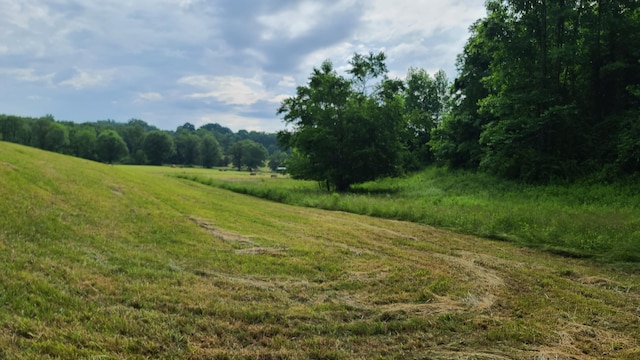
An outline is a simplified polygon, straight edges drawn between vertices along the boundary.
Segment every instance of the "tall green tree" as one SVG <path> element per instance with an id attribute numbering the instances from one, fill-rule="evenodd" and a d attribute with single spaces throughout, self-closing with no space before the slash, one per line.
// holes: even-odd
<path id="1" fill-rule="evenodd" d="M 266 160 L 268 156 L 268 151 L 265 146 L 261 144 L 251 140 L 243 140 L 245 143 L 243 151 L 244 153 L 243 158 L 243 162 L 250 170 L 258 168 L 264 166 Z"/>
<path id="2" fill-rule="evenodd" d="M 120 160 L 128 154 L 128 150 L 126 144 L 120 135 L 114 130 L 103 130 L 98 136 L 96 142 L 96 149 L 99 161 L 111 164 Z"/>
<path id="3" fill-rule="evenodd" d="M 449 84 L 446 74 L 441 69 L 433 77 L 423 69 L 410 68 L 405 81 L 404 100 L 405 108 L 404 114 L 406 125 L 405 137 L 408 153 L 405 157 L 405 166 L 410 170 L 415 170 L 434 161 L 430 143 L 432 130 L 441 122 L 447 105 L 449 88 Z"/>
<path id="4" fill-rule="evenodd" d="M 200 153 L 200 138 L 196 133 L 195 127 L 188 122 L 183 125 L 178 127 L 175 135 L 176 157 L 178 163 L 189 165 L 195 164 L 199 161 Z"/>
<path id="5" fill-rule="evenodd" d="M 268 156 L 268 152 L 263 145 L 248 139 L 237 141 L 229 148 L 229 153 L 233 165 L 240 170 L 244 166 L 248 167 L 250 170 L 255 169 L 263 165 Z"/>
<path id="6" fill-rule="evenodd" d="M 50 127 L 55 121 L 52 115 L 48 115 L 35 120 L 31 122 L 31 146 L 36 147 L 41 149 L 45 149 L 47 141 L 46 136 L 48 132 Z"/>
<path id="7" fill-rule="evenodd" d="M 127 160 L 128 163 L 137 164 L 145 164 L 147 160 L 143 147 L 144 145 L 145 134 L 150 131 L 157 130 L 155 127 L 151 126 L 144 121 L 139 119 L 131 119 L 125 124 L 116 128 L 118 132 L 126 143 L 129 150 L 129 157 Z"/>
<path id="8" fill-rule="evenodd" d="M 489 95 L 489 90 L 485 85 L 484 80 L 491 75 L 491 64 L 493 54 L 497 51 L 503 36 L 503 20 L 499 13 L 490 12 L 487 17 L 479 20 L 470 27 L 471 35 L 457 61 L 458 76 L 452 85 L 449 109 L 444 115 L 442 120 L 432 132 L 430 144 L 436 160 L 441 163 L 456 168 L 477 169 L 484 155 L 484 151 L 480 143 L 480 136 L 485 125 L 494 120 L 495 116 L 486 112 L 480 113 L 479 102 Z"/>
<path id="9" fill-rule="evenodd" d="M 62 124 L 57 122 L 52 122 L 49 126 L 45 134 L 44 140 L 43 149 L 56 152 L 61 152 L 68 147 L 69 143 L 69 132 L 66 126 Z"/>
<path id="10" fill-rule="evenodd" d="M 222 155 L 221 148 L 218 142 L 215 137 L 211 134 L 206 134 L 201 137 L 200 143 L 200 150 L 202 165 L 205 168 L 210 168 L 220 163 Z"/>
<path id="11" fill-rule="evenodd" d="M 143 147 L 146 157 L 151 165 L 161 165 L 167 161 L 175 152 L 175 145 L 172 137 L 166 131 L 155 130 L 147 133 L 144 139 Z"/>
<path id="12" fill-rule="evenodd" d="M 91 160 L 96 160 L 97 154 L 96 155 L 97 142 L 97 138 L 95 129 L 88 127 L 84 127 L 77 130 L 70 135 L 70 144 L 72 152 L 75 156 Z"/>
<path id="13" fill-rule="evenodd" d="M 291 175 L 324 182 L 329 190 L 346 191 L 352 184 L 396 173 L 402 147 L 400 132 L 403 125 L 402 113 L 401 82 L 386 78 L 385 55 L 380 53 L 366 56 L 355 54 L 351 61 L 351 80 L 338 75 L 330 61 L 325 61 L 320 68 L 314 68 L 307 85 L 298 87 L 296 96 L 284 100 L 278 111 L 285 123 L 292 126 L 292 130 L 281 131 L 278 135 L 278 141 L 282 147 L 294 149 L 293 155 L 287 165 Z"/>

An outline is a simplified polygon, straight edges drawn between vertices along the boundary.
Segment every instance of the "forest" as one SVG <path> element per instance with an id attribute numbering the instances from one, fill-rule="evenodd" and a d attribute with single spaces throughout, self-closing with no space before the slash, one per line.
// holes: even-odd
<path id="1" fill-rule="evenodd" d="M 294 178 L 317 180 L 329 190 L 346 191 L 354 184 L 387 176 L 398 176 L 436 164 L 488 173 L 499 177 L 526 182 L 563 182 L 592 177 L 607 181 L 640 173 L 640 4 L 635 0 L 605 1 L 490 0 L 486 2 L 487 15 L 470 26 L 470 36 L 457 60 L 457 76 L 451 83 L 442 69 L 433 75 L 420 68 L 409 68 L 404 79 L 389 79 L 385 53 L 354 54 L 344 75 L 338 73 L 329 59 L 313 70 L 307 83 L 298 87 L 295 95 L 283 101 L 277 111 L 287 127 L 276 134 L 241 131 L 235 133 L 220 124 L 207 124 L 197 129 L 188 122 L 173 131 L 162 131 L 142 120 L 133 119 L 126 123 L 107 121 L 79 124 L 55 121 L 51 115 L 36 118 L 0 115 L 0 135 L 3 140 L 108 163 L 141 164 L 176 164 L 209 167 L 231 164 L 239 169 L 260 167 L 268 160 L 272 170 L 284 165 Z"/>
<path id="2" fill-rule="evenodd" d="M 276 144 L 276 135 L 262 132 L 241 130 L 236 133 L 220 124 L 206 124 L 198 128 L 188 122 L 180 126 L 174 131 L 164 131 L 139 119 L 132 119 L 125 123 L 119 123 L 112 120 L 105 120 L 80 124 L 66 121 L 55 121 L 52 115 L 36 118 L 23 117 L 10 115 L 0 115 L 0 139 L 7 141 L 96 161 L 137 165 L 156 165 L 169 164 L 187 166 L 201 166 L 207 168 L 232 165 L 238 168 L 246 167 L 253 168 L 264 165 L 267 160 L 274 171 L 284 160 L 283 153 Z"/>
<path id="3" fill-rule="evenodd" d="M 634 0 L 556 1 L 491 0 L 486 3 L 488 16 L 477 21 L 471 28 L 471 35 L 458 61 L 459 74 L 453 86 L 451 111 L 433 132 L 432 150 L 436 158 L 452 166 L 483 170 L 500 176 L 531 181 L 568 180 L 596 174 L 603 177 L 637 173 L 640 169 L 640 3 Z"/>
<path id="4" fill-rule="evenodd" d="M 638 173 L 640 165 L 640 6 L 638 1 L 565 1 L 490 0 L 486 3 L 487 16 L 475 22 L 470 29 L 470 37 L 457 61 L 458 75 L 451 86 L 439 72 L 433 78 L 422 70 L 410 69 L 404 82 L 386 77 L 385 54 L 354 55 L 346 78 L 336 73 L 329 61 L 313 71 L 306 86 L 299 87 L 296 96 L 286 99 L 279 111 L 294 129 L 279 133 L 279 140 L 293 150 L 292 174 L 304 178 L 325 181 L 329 189 L 346 190 L 351 184 L 397 174 L 434 163 L 488 173 L 499 177 L 526 182 L 564 182 L 591 177 L 607 181 Z"/>

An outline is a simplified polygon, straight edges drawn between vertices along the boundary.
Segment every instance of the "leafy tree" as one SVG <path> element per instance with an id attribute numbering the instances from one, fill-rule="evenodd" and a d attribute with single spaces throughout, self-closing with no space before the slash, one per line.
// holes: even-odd
<path id="1" fill-rule="evenodd" d="M 406 131 L 405 140 L 409 154 L 405 158 L 405 167 L 412 170 L 417 169 L 432 162 L 433 156 L 430 145 L 431 133 L 437 124 L 441 123 L 447 100 L 449 84 L 446 75 L 441 69 L 433 78 L 423 69 L 410 68 L 405 82 L 406 86 L 404 93 Z"/>
<path id="2" fill-rule="evenodd" d="M 92 160 L 96 160 L 97 138 L 94 128 L 84 127 L 74 132 L 70 137 L 70 144 L 74 155 L 83 158 Z"/>
<path id="3" fill-rule="evenodd" d="M 284 122 L 294 126 L 292 131 L 284 130 L 277 135 L 280 145 L 295 150 L 291 160 L 287 162 L 288 169 L 293 176 L 316 180 L 324 182 L 329 190 L 346 191 L 352 184 L 373 179 L 377 177 L 396 173 L 402 146 L 399 135 L 403 124 L 402 113 L 401 82 L 384 78 L 373 86 L 370 82 L 386 73 L 384 54 L 354 55 L 349 72 L 354 79 L 347 79 L 337 74 L 331 62 L 327 60 L 319 68 L 314 68 L 307 85 L 298 87 L 296 96 L 284 100 L 277 113 L 284 115 Z"/>
<path id="4" fill-rule="evenodd" d="M 146 156 L 143 147 L 146 132 L 156 129 L 154 127 L 150 126 L 142 120 L 136 119 L 132 119 L 125 125 L 118 127 L 118 131 L 127 145 L 130 157 L 127 162 L 135 164 L 142 164 L 146 163 Z"/>
<path id="5" fill-rule="evenodd" d="M 205 134 L 200 141 L 200 151 L 202 162 L 202 166 L 206 168 L 210 168 L 214 166 L 220 162 L 221 155 L 221 151 L 220 146 L 217 141 L 215 137 L 211 134 Z"/>
<path id="6" fill-rule="evenodd" d="M 229 150 L 229 155 L 234 166 L 241 170 L 242 166 L 247 166 L 250 170 L 264 165 L 265 160 L 268 156 L 268 152 L 264 146 L 249 139 L 241 140 L 232 145 Z"/>
<path id="7" fill-rule="evenodd" d="M 471 35 L 457 61 L 458 75 L 452 87 L 452 92 L 450 100 L 450 111 L 444 115 L 441 123 L 432 131 L 430 143 L 432 150 L 437 161 L 455 168 L 464 168 L 477 169 L 484 153 L 480 143 L 480 135 L 484 126 L 496 118 L 492 114 L 479 112 L 479 102 L 490 94 L 483 81 L 492 74 L 490 67 L 492 54 L 497 51 L 500 41 L 502 21 L 496 14 L 491 13 L 488 17 L 478 21 L 470 27 Z"/>
<path id="8" fill-rule="evenodd" d="M 189 132 L 195 132 L 196 130 L 194 125 L 188 122 L 187 122 L 181 126 L 179 126 L 177 132 L 181 132 L 179 131 L 182 130 Z"/>
<path id="9" fill-rule="evenodd" d="M 31 123 L 31 146 L 36 147 L 41 149 L 45 149 L 47 142 L 46 137 L 48 132 L 51 125 L 55 122 L 53 116 L 47 115 L 36 120 Z"/>
<path id="10" fill-rule="evenodd" d="M 198 128 L 197 133 L 201 136 L 208 133 L 213 135 L 216 139 L 220 146 L 222 151 L 226 153 L 231 145 L 236 141 L 236 134 L 234 134 L 232 130 L 219 124 L 215 123 L 210 123 L 202 126 Z"/>
<path id="11" fill-rule="evenodd" d="M 175 151 L 174 139 L 166 132 L 158 130 L 154 130 L 146 134 L 143 144 L 143 149 L 148 160 L 151 165 L 161 165 L 173 155 Z"/>
<path id="12" fill-rule="evenodd" d="M 98 136 L 96 142 L 96 147 L 98 158 L 99 160 L 110 164 L 118 161 L 127 155 L 128 153 L 127 145 L 119 134 L 114 130 L 103 130 Z"/>
<path id="13" fill-rule="evenodd" d="M 196 163 L 199 159 L 200 155 L 200 139 L 195 133 L 185 132 L 181 132 L 176 135 L 175 140 L 177 156 L 179 162 L 186 165 L 192 165 Z"/>
<path id="14" fill-rule="evenodd" d="M 64 149 L 69 145 L 69 135 L 67 127 L 61 123 L 53 122 L 49 126 L 46 132 L 44 140 L 43 149 L 56 152 L 60 152 Z"/>
<path id="15" fill-rule="evenodd" d="M 268 156 L 268 152 L 266 148 L 261 144 L 251 140 L 243 140 L 244 144 L 243 145 L 243 162 L 250 170 L 258 168 L 265 165 L 264 164 Z"/>

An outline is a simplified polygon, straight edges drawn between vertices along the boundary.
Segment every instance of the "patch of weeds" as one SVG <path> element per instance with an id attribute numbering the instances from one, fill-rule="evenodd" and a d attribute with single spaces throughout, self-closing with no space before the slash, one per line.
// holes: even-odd
<path id="1" fill-rule="evenodd" d="M 427 286 L 428 290 L 437 295 L 443 296 L 447 294 L 450 290 L 452 287 L 452 281 L 450 278 L 446 277 L 442 277 L 431 283 Z"/>

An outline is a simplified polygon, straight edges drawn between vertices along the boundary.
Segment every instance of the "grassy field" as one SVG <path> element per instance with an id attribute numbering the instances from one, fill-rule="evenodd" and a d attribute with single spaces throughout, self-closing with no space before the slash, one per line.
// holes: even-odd
<path id="1" fill-rule="evenodd" d="M 438 229 L 420 224 L 274 203 L 167 175 L 184 169 L 110 166 L 0 142 L 0 324 L 0 358 L 17 359 L 58 358 L 65 359 L 451 359 L 627 359 L 640 357 L 640 275 L 609 266 Z M 241 174 L 197 170 L 200 175 L 243 179 Z"/>
<path id="2" fill-rule="evenodd" d="M 421 223 L 458 232 L 507 241 L 572 257 L 592 258 L 609 263 L 619 262 L 640 270 L 640 194 L 637 190 L 637 183 L 622 184 L 574 184 L 570 186 L 551 185 L 539 186 L 521 184 L 497 179 L 483 174 L 464 172 L 450 172 L 443 169 L 431 168 L 403 179 L 386 179 L 355 186 L 353 193 L 329 194 L 314 181 L 302 181 L 285 178 L 271 179 L 268 174 L 253 177 L 241 173 L 231 176 L 223 173 L 182 170 L 176 176 L 234 191 L 284 203 Z"/>

